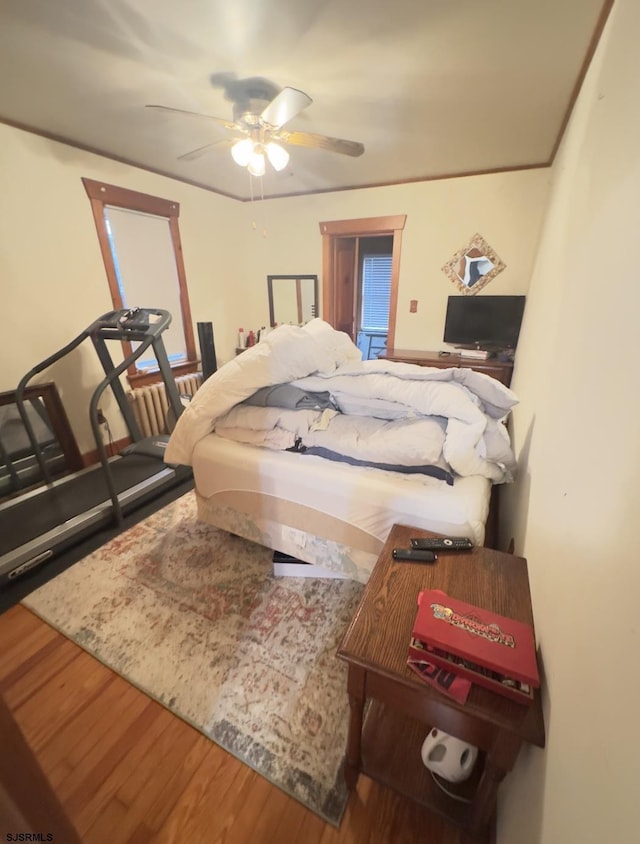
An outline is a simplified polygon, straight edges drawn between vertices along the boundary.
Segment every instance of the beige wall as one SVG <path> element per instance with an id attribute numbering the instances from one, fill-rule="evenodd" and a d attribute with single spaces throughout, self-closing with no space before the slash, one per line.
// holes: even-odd
<path id="1" fill-rule="evenodd" d="M 516 538 L 516 550 L 528 558 L 537 630 L 546 679 L 547 750 L 527 752 L 502 790 L 498 841 L 502 844 L 600 844 L 604 841 L 629 842 L 639 840 L 636 800 L 640 777 L 639 747 L 638 610 L 640 571 L 637 532 L 640 519 L 640 371 L 637 361 L 639 284 L 630 259 L 640 230 L 640 105 L 636 82 L 640 69 L 636 35 L 640 30 L 640 7 L 635 0 L 618 0 L 553 171 L 554 185 L 528 301 L 514 386 L 523 401 L 514 416 L 514 434 L 521 464 L 519 481 L 509 492 L 507 515 Z"/>
<path id="2" fill-rule="evenodd" d="M 527 291 L 548 192 L 549 170 L 536 170 L 252 203 L 241 203 L 4 126 L 0 124 L 0 185 L 0 266 L 5 310 L 12 318 L 4 323 L 1 345 L 0 389 L 13 389 L 27 369 L 64 345 L 111 305 L 90 207 L 80 178 L 85 176 L 180 202 L 180 225 L 193 319 L 213 322 L 219 364 L 233 356 L 238 327 L 257 329 L 268 322 L 267 274 L 323 273 L 319 221 L 406 213 L 407 221 L 403 239 L 396 345 L 405 347 L 440 348 L 447 296 L 457 292 L 440 267 L 477 232 L 482 233 L 508 266 L 487 290 L 497 294 Z M 56 366 L 46 375 L 57 382 L 83 452 L 94 447 L 86 413 L 91 392 L 100 379 L 100 368 L 89 344 Z M 114 437 L 125 433 L 115 411 Z M 418 314 L 409 314 L 409 299 L 419 300 Z M 114 403 L 105 399 L 108 419 Z"/>
<path id="3" fill-rule="evenodd" d="M 213 320 L 216 330 L 228 324 L 234 311 L 234 295 L 228 296 L 245 278 L 239 262 L 242 206 L 228 199 L 4 126 L 0 124 L 0 280 L 4 315 L 0 345 L 0 390 L 14 389 L 28 369 L 65 345 L 96 318 L 112 306 L 89 203 L 81 180 L 83 176 L 178 201 L 181 207 L 180 226 L 194 320 Z M 101 378 L 101 368 L 89 342 L 37 380 L 56 380 L 83 452 L 94 447 L 88 423 L 89 396 Z M 113 423 L 116 412 L 111 417 L 115 437 L 121 435 L 121 425 Z M 112 403 L 105 401 L 108 419 Z M 116 360 L 119 349 L 109 348 Z"/>
<path id="4" fill-rule="evenodd" d="M 436 349 L 442 348 L 442 336 L 447 297 L 458 292 L 441 268 L 476 232 L 480 232 L 508 266 L 484 291 L 496 294 L 527 292 L 548 193 L 549 171 L 542 169 L 508 173 L 268 201 L 245 209 L 249 217 L 244 229 L 249 233 L 248 266 L 248 283 L 255 292 L 255 309 L 247 303 L 246 323 L 255 328 L 266 293 L 266 274 L 316 273 L 322 278 L 321 238 L 318 225 L 320 221 L 407 214 L 402 247 L 396 345 L 403 348 Z M 418 299 L 418 313 L 409 314 L 410 299 Z M 255 221 L 255 232 L 250 224 Z"/>

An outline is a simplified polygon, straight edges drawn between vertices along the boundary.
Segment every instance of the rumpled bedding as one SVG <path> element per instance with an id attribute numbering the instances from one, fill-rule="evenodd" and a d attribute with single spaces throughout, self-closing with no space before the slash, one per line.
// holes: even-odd
<path id="1" fill-rule="evenodd" d="M 273 449 L 290 450 L 394 471 L 423 472 L 453 484 L 455 476 L 480 475 L 498 484 L 514 479 L 515 461 L 504 422 L 517 399 L 514 393 L 495 379 L 469 369 L 438 369 L 380 360 L 362 361 L 360 353 L 349 337 L 317 318 L 303 327 L 283 326 L 218 370 L 200 388 L 178 421 L 166 450 L 165 462 L 191 465 L 195 444 L 210 432 L 234 440 Z"/>

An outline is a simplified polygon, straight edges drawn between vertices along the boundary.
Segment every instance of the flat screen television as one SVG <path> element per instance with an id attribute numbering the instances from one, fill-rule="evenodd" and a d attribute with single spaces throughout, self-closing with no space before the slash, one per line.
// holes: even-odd
<path id="1" fill-rule="evenodd" d="M 448 300 L 443 341 L 461 347 L 474 347 L 495 350 L 516 348 L 522 320 L 526 297 L 522 295 L 486 296 L 484 295 L 466 296 L 450 296 Z"/>

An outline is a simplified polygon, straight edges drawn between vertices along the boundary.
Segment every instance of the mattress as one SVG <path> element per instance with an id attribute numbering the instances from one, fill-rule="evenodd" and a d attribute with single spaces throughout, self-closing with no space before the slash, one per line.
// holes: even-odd
<path id="1" fill-rule="evenodd" d="M 199 441 L 192 456 L 199 519 L 327 570 L 363 582 L 367 581 L 390 529 L 396 522 L 448 535 L 467 536 L 476 544 L 483 545 L 490 500 L 491 482 L 479 476 L 457 478 L 452 486 L 434 478 L 343 464 L 320 457 L 270 449 L 239 443 L 210 434 Z"/>

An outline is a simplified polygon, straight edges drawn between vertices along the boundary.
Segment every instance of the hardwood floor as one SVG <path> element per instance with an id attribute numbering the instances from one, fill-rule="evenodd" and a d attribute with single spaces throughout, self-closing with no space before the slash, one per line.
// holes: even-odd
<path id="1" fill-rule="evenodd" d="M 339 829 L 335 829 L 124 680 L 19 605 L 0 615 L 0 692 L 44 774 L 83 844 L 170 844 L 177 842 L 241 844 L 290 844 L 412 844 L 416 842 L 442 844 L 458 840 L 457 833 L 418 806 L 361 776 Z M 26 818 L 43 804 L 37 787 L 26 794 Z M 0 803 L 0 837 L 26 829 L 6 828 Z M 33 832 L 54 832 L 53 822 L 46 830 L 41 823 Z M 66 842 L 61 834 L 54 840 Z"/>

